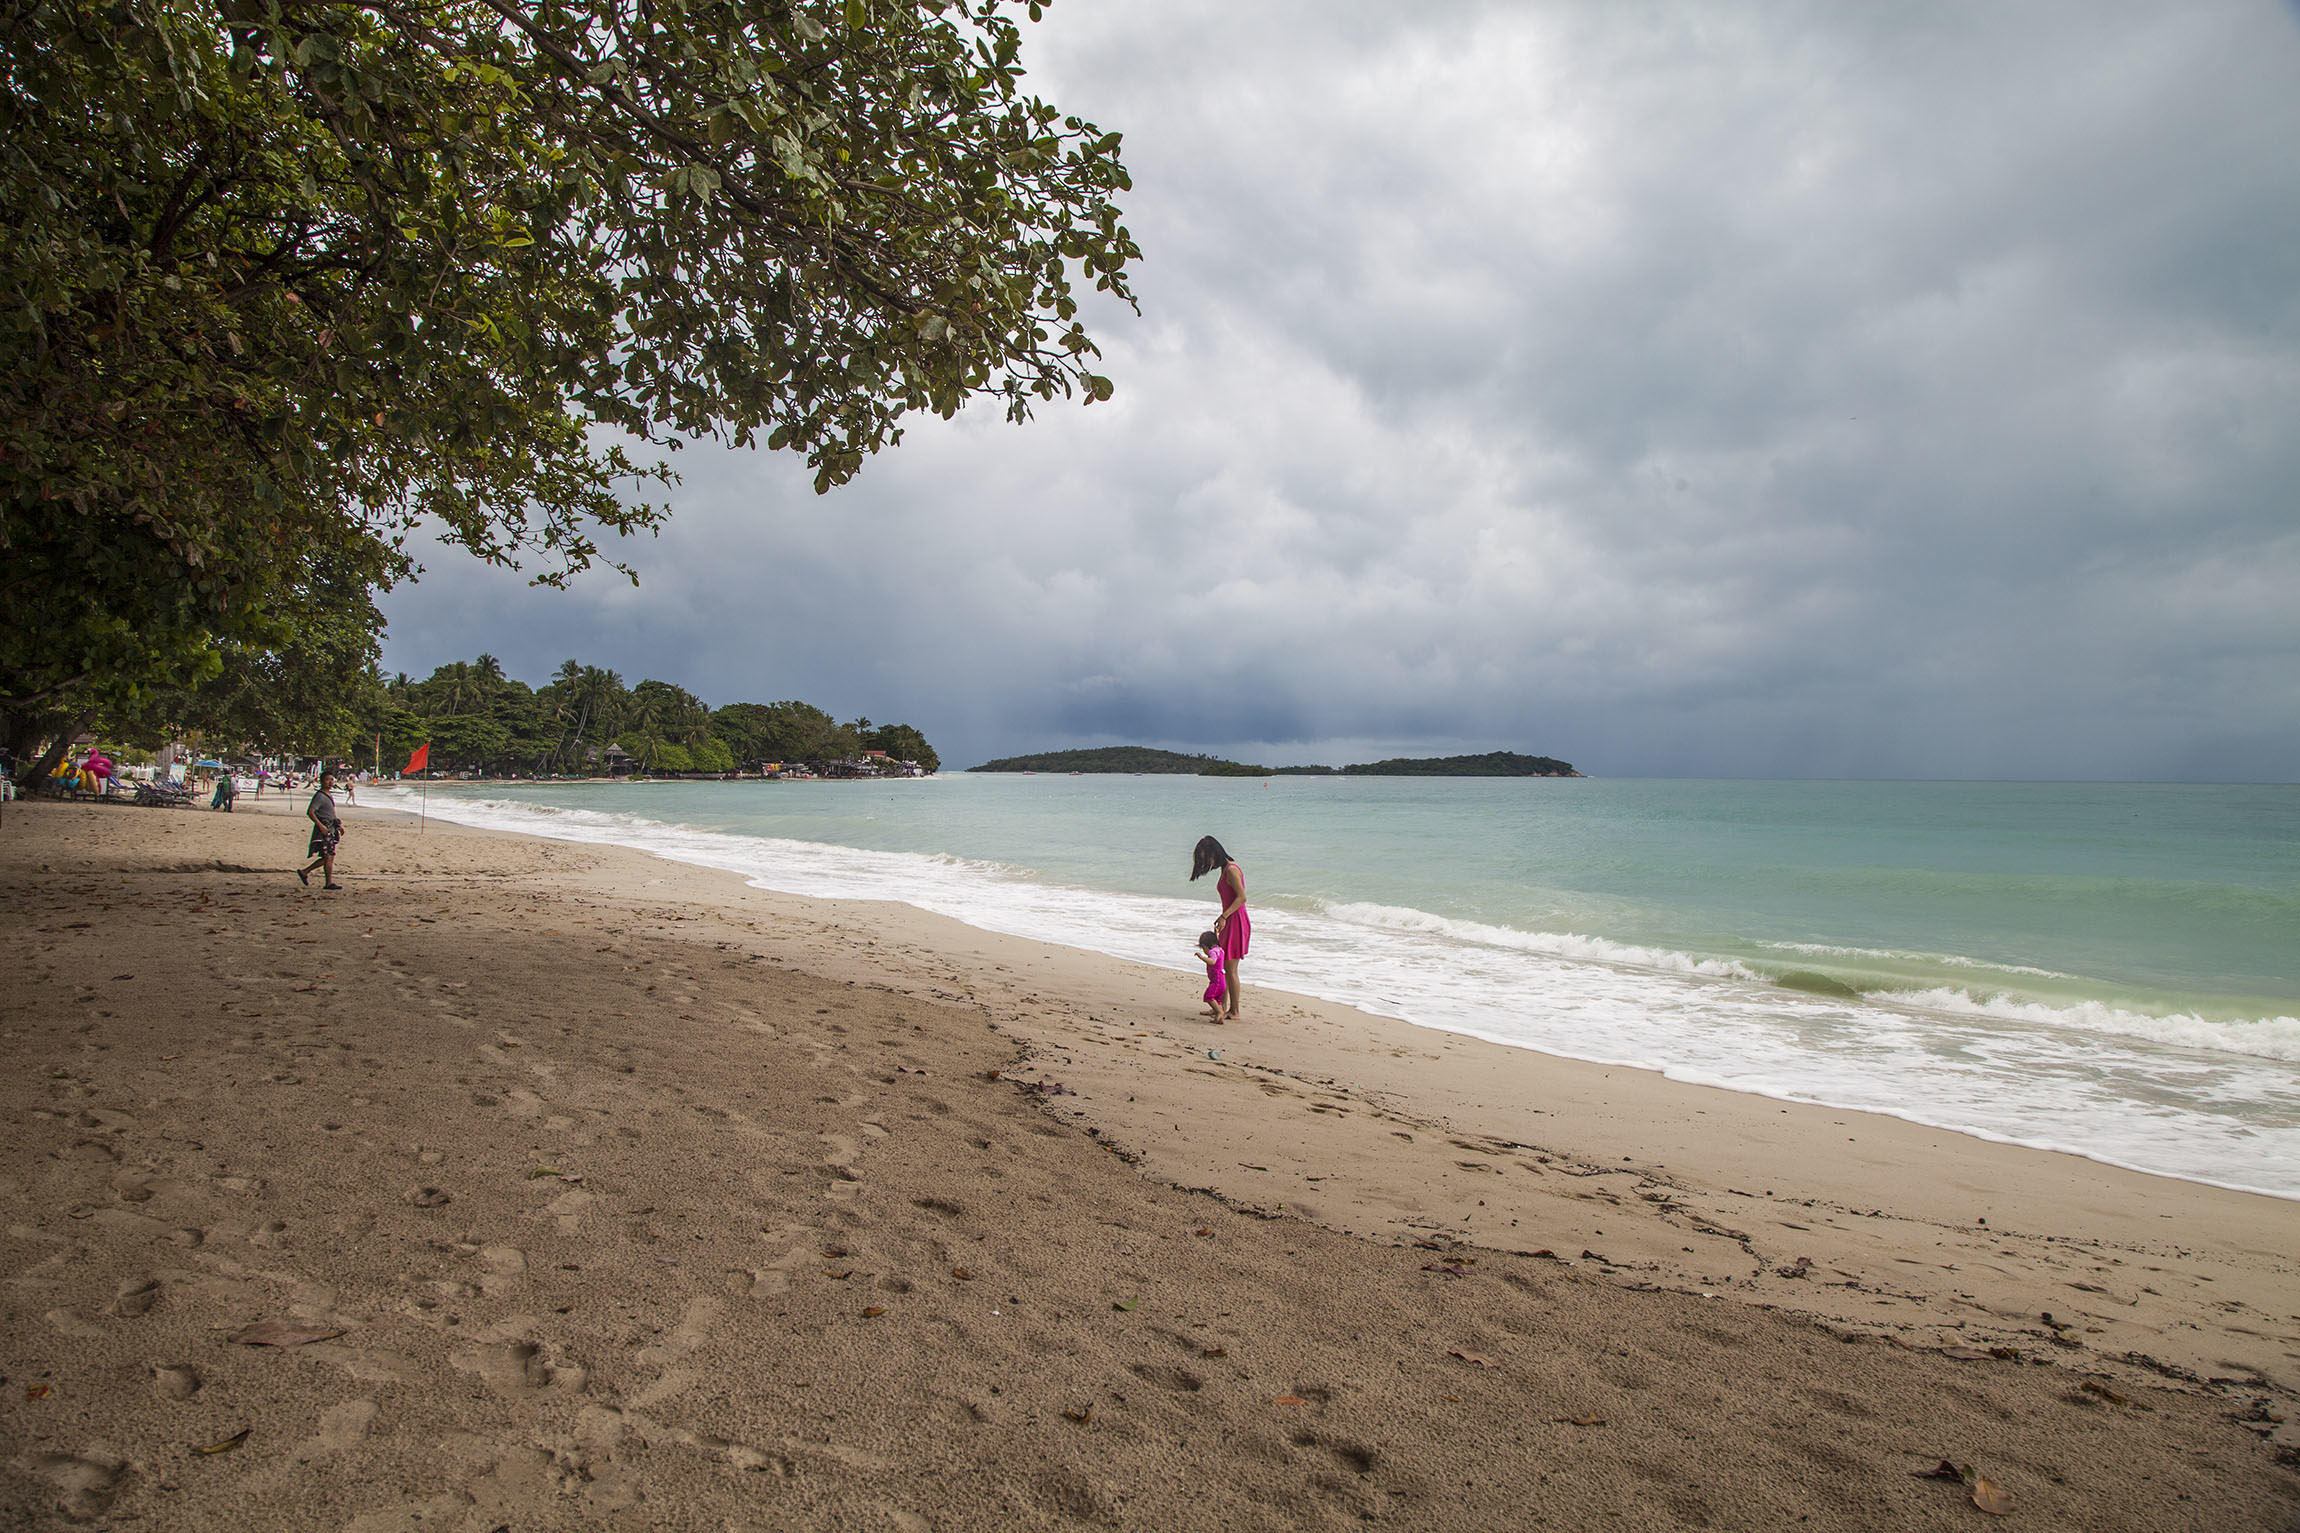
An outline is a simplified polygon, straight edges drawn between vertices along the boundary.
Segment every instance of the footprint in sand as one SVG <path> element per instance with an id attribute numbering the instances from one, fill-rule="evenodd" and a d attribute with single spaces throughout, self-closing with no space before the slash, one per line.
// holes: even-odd
<path id="1" fill-rule="evenodd" d="M 197 1369 L 189 1364 L 155 1365 L 152 1371 L 152 1380 L 155 1391 L 165 1398 L 177 1401 L 189 1400 L 201 1388 L 203 1381 Z"/>
<path id="2" fill-rule="evenodd" d="M 358 1384 L 393 1384 L 405 1382 L 406 1371 L 414 1367 L 407 1358 L 391 1353 L 330 1343 L 315 1343 L 297 1349 L 304 1360 L 340 1367 Z"/>
<path id="3" fill-rule="evenodd" d="M 765 1296 L 780 1295 L 790 1290 L 794 1273 L 810 1260 L 810 1250 L 802 1244 L 792 1248 L 765 1266 L 749 1274 L 752 1282 L 749 1292 Z M 802 1240 L 814 1234 L 810 1229 L 797 1232 Z"/>
<path id="4" fill-rule="evenodd" d="M 148 1313 L 159 1299 L 163 1287 L 157 1279 L 147 1276 L 126 1278 L 118 1285 L 114 1299 L 108 1307 L 108 1313 L 121 1318 L 139 1317 Z"/>
<path id="5" fill-rule="evenodd" d="M 53 1329 L 63 1336 L 77 1340 L 103 1340 L 107 1334 L 103 1329 L 91 1323 L 70 1309 L 58 1308 L 46 1312 L 42 1318 Z"/>
<path id="6" fill-rule="evenodd" d="M 831 1152 L 825 1159 L 825 1167 L 835 1179 L 826 1190 L 825 1196 L 835 1201 L 849 1201 L 859 1193 L 862 1178 L 852 1165 L 862 1155 L 862 1146 L 856 1139 L 842 1134 L 823 1133 L 819 1136 L 830 1148 Z"/>
<path id="7" fill-rule="evenodd" d="M 481 1291 L 492 1297 L 501 1295 L 524 1282 L 528 1268 L 526 1256 L 522 1250 L 508 1245 L 492 1244 L 481 1248 L 477 1256 L 487 1273 L 480 1281 Z"/>
<path id="8" fill-rule="evenodd" d="M 547 1390 L 563 1394 L 580 1394 L 588 1385 L 588 1370 L 579 1364 L 554 1362 L 539 1343 L 525 1340 L 493 1342 L 454 1356 L 449 1360 L 458 1371 L 477 1375 L 492 1388 L 506 1395 L 524 1395 Z"/>
<path id="9" fill-rule="evenodd" d="M 343 1451 L 354 1446 L 367 1435 L 377 1413 L 376 1402 L 371 1399 L 359 1399 L 336 1406 L 323 1414 L 318 1434 L 298 1445 L 293 1454 L 297 1462 L 306 1463 Z"/>
<path id="10" fill-rule="evenodd" d="M 723 1300 L 705 1295 L 690 1302 L 680 1323 L 657 1344 L 643 1349 L 636 1356 L 636 1361 L 644 1367 L 661 1367 L 685 1357 L 704 1345 L 711 1337 L 725 1310 Z"/>
<path id="11" fill-rule="evenodd" d="M 555 1217 L 558 1233 L 564 1237 L 579 1234 L 582 1211 L 596 1201 L 595 1195 L 581 1188 L 570 1188 L 546 1205 L 546 1212 Z"/>
<path id="12" fill-rule="evenodd" d="M 127 1461 L 104 1444 L 92 1444 L 78 1453 L 37 1452 L 25 1455 L 17 1462 L 50 1487 L 53 1507 L 71 1522 L 89 1522 L 105 1515 L 115 1497 Z"/>

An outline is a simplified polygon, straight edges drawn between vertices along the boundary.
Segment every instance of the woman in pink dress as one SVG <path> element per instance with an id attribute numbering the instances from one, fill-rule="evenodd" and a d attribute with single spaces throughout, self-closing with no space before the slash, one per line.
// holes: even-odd
<path id="1" fill-rule="evenodd" d="M 1237 964 L 1246 957 L 1252 928 L 1245 906 L 1245 881 L 1241 869 L 1215 838 L 1206 835 L 1196 844 L 1191 881 L 1218 870 L 1217 891 L 1223 909 L 1214 926 L 1224 958 L 1227 986 L 1227 1016 L 1233 1020 L 1239 1015 L 1240 999 Z"/>

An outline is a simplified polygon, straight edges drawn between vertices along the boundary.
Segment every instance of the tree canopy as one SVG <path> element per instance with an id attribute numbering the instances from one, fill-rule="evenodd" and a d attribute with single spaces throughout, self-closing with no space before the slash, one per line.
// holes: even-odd
<path id="1" fill-rule="evenodd" d="M 499 772 L 589 774 L 601 770 L 604 748 L 612 743 L 649 771 L 729 773 L 768 762 L 828 763 L 853 760 L 873 748 L 935 772 L 940 760 L 921 732 L 906 724 L 874 726 L 865 718 L 842 724 L 822 709 L 803 702 L 734 703 L 715 710 L 675 683 L 649 678 L 627 687 L 619 673 L 569 660 L 540 688 L 508 676 L 492 655 L 441 666 L 421 682 L 402 676 L 383 684 L 372 728 L 384 738 L 382 770 L 397 769 L 415 745 L 430 741 L 432 766 Z"/>
<path id="2" fill-rule="evenodd" d="M 426 525 L 492 563 L 540 562 L 533 578 L 555 583 L 603 558 L 602 540 L 647 531 L 663 518 L 664 451 L 699 437 L 801 452 L 825 491 L 900 437 L 902 417 L 991 396 L 1018 420 L 1043 399 L 1109 397 L 1075 292 L 1086 281 L 1126 303 L 1136 248 L 1111 198 L 1128 187 L 1117 138 L 1023 91 L 1019 29 L 1008 0 L 386 0 L 17 0 L 0 9 L 0 265 L 13 299 L 0 321 L 0 549 L 13 621 L 0 627 L 0 712 L 67 712 L 215 676 L 218 641 L 276 646 L 309 606 L 313 554 L 383 584 L 411 573 L 404 538 Z"/>

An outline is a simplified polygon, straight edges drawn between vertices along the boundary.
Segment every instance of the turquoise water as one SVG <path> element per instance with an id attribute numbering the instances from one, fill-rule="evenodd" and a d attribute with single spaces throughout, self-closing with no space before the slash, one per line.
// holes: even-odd
<path id="1" fill-rule="evenodd" d="M 900 899 L 980 924 L 1177 967 L 1212 906 L 1211 882 L 1186 883 L 1189 848 L 1214 833 L 1246 867 L 1258 925 L 1250 979 L 1548 1052 L 1637 1064 L 1746 1091 L 1867 1108 L 2203 1180 L 2300 1196 L 2300 787 L 2174 785 L 959 776 L 878 783 L 434 786 L 432 812 L 541 833 L 638 845 L 801 893 Z"/>

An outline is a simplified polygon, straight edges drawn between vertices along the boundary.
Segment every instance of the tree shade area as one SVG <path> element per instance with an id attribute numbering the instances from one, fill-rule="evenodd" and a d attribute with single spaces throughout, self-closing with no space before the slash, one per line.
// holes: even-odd
<path id="1" fill-rule="evenodd" d="M 1110 397 L 1075 296 L 1085 283 L 1131 304 L 1126 269 L 1139 253 L 1110 198 L 1128 187 L 1117 138 L 1021 90 L 1020 28 L 1006 0 L 461 0 L 405 8 L 326 0 L 47 0 L 0 11 L 0 274 L 12 301 L 0 313 L 0 729 L 17 750 L 220 685 L 235 699 L 279 668 L 303 674 L 372 654 L 373 591 L 415 574 L 406 539 L 419 530 L 555 585 L 664 519 L 665 453 L 699 438 L 801 453 L 826 491 L 901 437 L 903 417 L 991 397 L 1018 420 L 1043 400 Z"/>
<path id="2" fill-rule="evenodd" d="M 351 752 L 353 759 L 396 771 L 416 746 L 429 740 L 432 768 L 492 773 L 593 775 L 608 770 L 613 749 L 638 770 L 656 773 L 727 773 L 772 764 L 825 766 L 864 759 L 870 751 L 935 772 L 940 760 L 921 732 L 906 724 L 876 725 L 864 717 L 843 724 L 808 702 L 734 703 L 715 710 L 675 683 L 648 678 L 628 687 L 617 672 L 568 660 L 539 688 L 507 676 L 494 656 L 482 655 L 475 660 L 444 665 L 420 682 L 402 675 L 380 684 L 370 732 Z"/>
<path id="3" fill-rule="evenodd" d="M 1051 752 L 997 759 L 966 769 L 973 772 L 1113 773 L 1259 777 L 1283 775 L 1564 777 L 1577 775 L 1570 763 L 1543 756 L 1527 756 L 1507 751 L 1438 758 L 1398 758 L 1337 768 L 1315 765 L 1270 768 L 1213 757 L 1130 745 Z"/>

